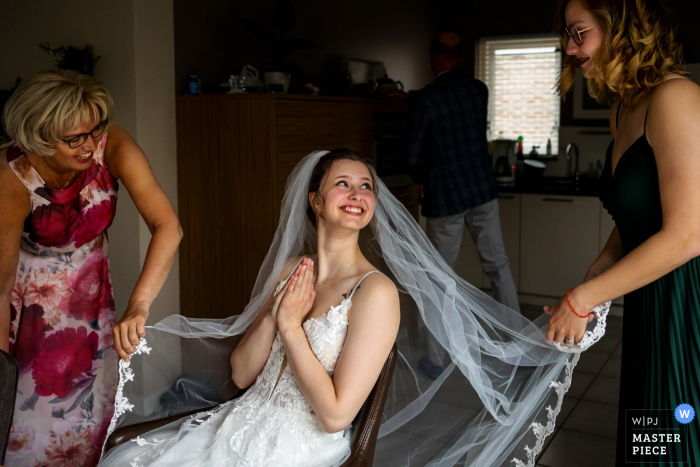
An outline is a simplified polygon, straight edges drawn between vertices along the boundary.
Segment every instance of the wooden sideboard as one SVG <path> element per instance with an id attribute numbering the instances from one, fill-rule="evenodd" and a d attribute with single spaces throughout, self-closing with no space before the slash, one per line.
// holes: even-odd
<path id="1" fill-rule="evenodd" d="M 241 313 L 248 302 L 261 264 L 271 243 L 278 221 L 281 201 L 288 175 L 303 157 L 316 150 L 329 150 L 340 147 L 352 147 L 368 158 L 372 157 L 372 127 L 374 113 L 405 113 L 406 107 L 371 99 L 275 94 L 233 94 L 227 95 L 181 96 L 177 97 L 177 149 L 179 217 L 185 234 L 180 248 L 181 313 L 190 317 L 222 318 Z M 418 203 L 417 186 L 396 189 L 396 193 L 417 219 Z"/>

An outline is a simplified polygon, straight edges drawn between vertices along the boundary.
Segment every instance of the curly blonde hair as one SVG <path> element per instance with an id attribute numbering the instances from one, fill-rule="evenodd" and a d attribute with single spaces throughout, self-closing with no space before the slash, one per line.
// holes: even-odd
<path id="1" fill-rule="evenodd" d="M 599 102 L 611 102 L 615 94 L 623 91 L 622 102 L 626 107 L 634 108 L 658 86 L 669 73 L 688 74 L 683 70 L 682 46 L 674 41 L 674 31 L 666 9 L 660 0 L 580 0 L 583 7 L 592 14 L 604 35 L 603 43 L 593 58 L 593 67 L 591 75 L 587 81 L 589 94 Z M 564 97 L 574 83 L 576 60 L 575 56 L 567 56 L 564 67 L 558 80 L 558 93 Z M 555 27 L 566 47 L 569 39 L 565 32 L 565 9 L 570 0 L 561 0 L 557 14 Z"/>
<path id="2" fill-rule="evenodd" d="M 92 116 L 106 123 L 105 132 L 113 121 L 113 101 L 107 90 L 94 78 L 73 71 L 55 70 L 39 73 L 21 83 L 6 103 L 3 114 L 3 121 L 8 135 L 24 150 L 43 156 L 51 156 L 55 154 L 54 145 L 60 141 L 65 133 L 73 130 L 83 123 L 89 123 Z"/>

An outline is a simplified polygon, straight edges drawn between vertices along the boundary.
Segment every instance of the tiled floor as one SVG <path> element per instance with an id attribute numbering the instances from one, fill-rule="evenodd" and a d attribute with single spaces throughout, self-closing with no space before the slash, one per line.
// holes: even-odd
<path id="1" fill-rule="evenodd" d="M 605 336 L 589 350 L 583 353 L 575 369 L 571 388 L 565 396 L 561 411 L 557 418 L 555 432 L 548 438 L 537 463 L 537 467 L 599 467 L 614 466 L 618 395 L 620 376 L 620 355 L 622 331 L 622 318 L 608 315 Z M 438 410 L 420 416 L 385 438 L 383 442 L 393 446 L 375 455 L 374 465 L 387 465 L 389 458 L 396 461 L 393 453 L 407 451 L 406 443 L 418 454 L 413 460 L 421 464 L 434 459 L 445 452 L 463 432 L 467 424 L 465 413 L 474 415 L 483 407 L 478 398 L 465 396 L 465 387 L 461 375 L 452 373 L 435 395 L 434 402 Z M 422 373 L 397 366 L 394 380 L 402 370 L 409 379 L 415 377 L 420 386 L 425 389 L 433 382 Z M 522 305 L 522 314 L 532 320 L 543 314 L 542 306 Z M 423 353 L 419 351 L 412 355 L 406 355 L 408 368 L 413 369 L 418 367 L 418 360 Z M 445 436 L 435 436 L 430 429 L 438 420 L 441 428 L 448 428 Z M 393 410 L 389 400 L 385 409 L 385 416 Z M 477 401 L 477 406 L 470 406 L 468 401 Z M 397 399 L 396 403 L 400 408 L 403 402 Z"/>
<path id="2" fill-rule="evenodd" d="M 605 336 L 589 350 L 583 353 L 575 369 L 571 388 L 565 397 L 563 407 L 557 419 L 555 432 L 547 441 L 538 462 L 538 467 L 601 467 L 614 466 L 618 397 L 620 377 L 622 318 L 613 316 L 608 316 Z M 523 314 L 532 319 L 542 313 L 540 306 L 523 305 Z"/>

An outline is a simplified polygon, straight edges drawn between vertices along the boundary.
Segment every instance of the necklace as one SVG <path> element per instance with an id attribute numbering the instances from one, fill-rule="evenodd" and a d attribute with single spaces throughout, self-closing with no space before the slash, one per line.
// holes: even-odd
<path id="1" fill-rule="evenodd" d="M 59 189 L 61 191 L 65 190 L 65 189 L 72 180 L 73 177 L 75 173 L 75 169 L 71 174 L 71 176 L 69 179 L 63 187 L 60 187 L 60 186 L 51 172 L 47 166 L 44 161 L 44 157 L 40 156 L 41 161 L 44 166 L 56 185 Z"/>

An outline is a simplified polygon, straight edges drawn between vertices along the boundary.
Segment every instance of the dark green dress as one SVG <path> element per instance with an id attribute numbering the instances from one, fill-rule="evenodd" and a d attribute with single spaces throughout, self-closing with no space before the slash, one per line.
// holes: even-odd
<path id="1" fill-rule="evenodd" d="M 700 466 L 700 443 L 698 414 L 688 426 L 688 459 L 686 464 L 659 463 L 660 457 L 648 457 L 648 463 L 625 464 L 625 439 L 631 435 L 625 432 L 625 409 L 674 409 L 681 403 L 691 404 L 697 412 L 700 407 L 700 257 L 696 257 L 668 274 L 624 297 L 622 363 L 618 418 L 616 466 L 647 465 L 657 467 L 668 465 Z M 605 166 L 601 179 L 600 199 L 613 218 L 618 229 L 625 254 L 630 252 L 660 230 L 662 223 L 662 210 L 657 169 L 654 153 L 644 134 L 622 155 L 612 175 L 611 157 L 614 140 L 608 147 Z M 659 411 L 659 422 L 667 426 L 679 426 L 672 411 Z M 682 459 L 680 449 L 674 449 L 664 459 L 677 462 Z"/>

